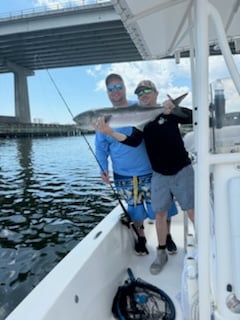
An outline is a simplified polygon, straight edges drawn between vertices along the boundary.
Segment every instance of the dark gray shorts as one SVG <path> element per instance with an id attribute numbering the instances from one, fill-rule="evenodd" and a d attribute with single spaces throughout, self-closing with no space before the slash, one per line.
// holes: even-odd
<path id="1" fill-rule="evenodd" d="M 175 175 L 163 175 L 153 171 L 152 179 L 151 184 L 151 196 L 152 206 L 153 210 L 157 213 L 166 211 L 170 208 L 172 201 L 172 195 L 179 204 L 183 210 L 188 210 L 194 208 L 194 171 L 192 165 L 188 165 L 181 170 Z"/>

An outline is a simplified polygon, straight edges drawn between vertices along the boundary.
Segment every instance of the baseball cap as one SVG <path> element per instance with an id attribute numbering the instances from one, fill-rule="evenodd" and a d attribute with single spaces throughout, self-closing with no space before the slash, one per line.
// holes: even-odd
<path id="1" fill-rule="evenodd" d="M 150 80 L 142 80 L 137 86 L 134 92 L 135 94 L 142 89 L 146 88 L 150 89 L 154 89 L 152 90 L 157 91 L 155 84 Z"/>
<path id="2" fill-rule="evenodd" d="M 121 82 L 123 82 L 123 80 L 121 76 L 118 74 L 112 73 L 108 75 L 105 80 L 105 84 L 108 85 L 110 81 L 111 82 L 112 80 L 116 80 L 115 79 Z"/>

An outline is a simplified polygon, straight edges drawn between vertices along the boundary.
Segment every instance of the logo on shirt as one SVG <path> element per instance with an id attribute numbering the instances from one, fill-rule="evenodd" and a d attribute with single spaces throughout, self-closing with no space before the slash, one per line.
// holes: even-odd
<path id="1" fill-rule="evenodd" d="M 167 119 L 160 117 L 158 121 L 159 126 L 160 125 L 164 124 L 167 120 Z"/>

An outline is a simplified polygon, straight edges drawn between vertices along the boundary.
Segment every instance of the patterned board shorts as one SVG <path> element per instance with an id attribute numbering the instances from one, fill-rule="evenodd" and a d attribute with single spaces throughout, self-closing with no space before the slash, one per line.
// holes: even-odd
<path id="1" fill-rule="evenodd" d="M 155 219 L 155 213 L 152 208 L 151 203 L 151 174 L 141 176 L 137 176 L 129 177 L 114 174 L 114 181 L 117 191 L 121 198 L 127 202 L 128 206 L 128 212 L 132 220 L 137 221 L 142 221 L 147 218 Z M 172 206 L 168 213 L 169 217 L 177 214 L 177 209 L 175 203 L 173 202 Z"/>

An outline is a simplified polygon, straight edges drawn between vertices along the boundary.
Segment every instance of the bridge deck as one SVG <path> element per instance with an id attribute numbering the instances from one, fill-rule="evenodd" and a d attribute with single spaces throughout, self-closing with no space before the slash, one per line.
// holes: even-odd
<path id="1" fill-rule="evenodd" d="M 25 14 L 18 17 L 0 18 L 0 49 L 1 53 L 0 66 L 0 73 L 5 73 L 10 72 L 6 62 L 9 61 L 23 67 L 34 71 L 40 69 L 88 65 L 141 60 L 141 56 L 133 43 L 122 22 L 119 16 L 114 9 L 110 1 L 102 3 L 87 5 L 66 9 L 61 9 L 31 14 Z"/>

